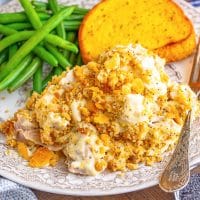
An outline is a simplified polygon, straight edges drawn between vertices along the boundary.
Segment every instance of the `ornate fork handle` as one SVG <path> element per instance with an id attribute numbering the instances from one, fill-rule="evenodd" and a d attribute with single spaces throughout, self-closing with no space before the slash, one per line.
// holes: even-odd
<path id="1" fill-rule="evenodd" d="M 191 111 L 188 112 L 188 113 L 183 127 L 179 138 L 178 143 L 174 152 L 171 159 L 167 165 L 164 171 L 161 176 L 160 180 L 159 185 L 161 189 L 167 192 L 173 192 L 182 188 L 187 185 L 190 175 L 189 164 L 188 153 L 189 145 L 190 129 L 190 125 Z"/>

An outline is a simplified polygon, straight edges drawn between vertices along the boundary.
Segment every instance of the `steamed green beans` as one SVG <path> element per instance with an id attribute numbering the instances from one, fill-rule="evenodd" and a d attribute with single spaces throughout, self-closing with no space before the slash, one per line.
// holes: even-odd
<path id="1" fill-rule="evenodd" d="M 45 78 L 42 82 L 42 90 L 44 90 L 48 83 L 52 78 L 54 74 L 54 69 L 51 70 L 51 71 Z"/>
<path id="2" fill-rule="evenodd" d="M 34 36 L 34 32 L 32 31 L 24 31 L 22 32 L 16 33 L 8 36 L 4 38 L 0 41 L 0 52 L 11 45 L 17 43 L 17 42 L 29 39 L 33 34 Z"/>
<path id="3" fill-rule="evenodd" d="M 17 65 L 16 66 L 0 83 L 0 91 L 1 91 L 7 88 L 12 81 L 14 81 L 15 77 L 16 79 L 19 74 L 20 76 L 20 74 L 30 63 L 33 57 L 32 54 L 27 55 L 25 58 L 23 58 L 21 62 Z M 2 70 L 1 73 L 2 74 L 6 68 L 7 65 L 6 64 L 5 69 Z"/>
<path id="4" fill-rule="evenodd" d="M 72 32 L 68 32 L 66 36 L 67 40 L 70 42 L 74 42 L 76 38 L 76 33 Z M 69 61 L 70 51 L 66 51 L 65 54 L 66 57 Z"/>
<path id="5" fill-rule="evenodd" d="M 57 36 L 56 35 L 48 34 L 49 35 L 45 38 L 45 42 L 46 41 L 51 44 L 59 47 L 65 49 L 69 50 L 75 53 L 78 53 L 78 49 L 77 45 L 74 44 Z"/>
<path id="6" fill-rule="evenodd" d="M 27 16 L 34 29 L 38 30 L 41 26 L 42 28 L 42 23 L 38 15 L 31 4 L 31 2 L 26 0 L 19 0 L 19 1 L 24 9 Z M 35 50 L 36 50 L 35 53 L 44 60 L 52 66 L 57 66 L 58 64 L 58 62 L 54 56 L 43 48 L 42 46 L 37 46 Z"/>
<path id="7" fill-rule="evenodd" d="M 4 51 L 0 53 L 0 65 L 8 59 L 8 49 L 5 49 Z"/>
<path id="8" fill-rule="evenodd" d="M 7 24 L 12 23 L 23 22 L 27 22 L 28 20 L 26 15 L 25 12 L 18 12 L 14 13 L 0 13 L 0 24 Z M 47 20 L 51 17 L 50 16 L 48 13 L 40 12 L 38 14 L 41 20 Z"/>
<path id="9" fill-rule="evenodd" d="M 28 29 L 32 28 L 32 25 L 30 23 L 26 22 L 20 22 L 22 23 L 18 22 L 20 23 L 13 23 L 6 25 L 7 27 L 15 29 L 16 31 Z"/>
<path id="10" fill-rule="evenodd" d="M 17 32 L 11 32 L 16 34 L 9 35 L 0 41 L 0 52 L 9 46 L 16 43 L 21 41 L 28 40 L 27 43 L 31 39 L 32 46 L 35 42 L 36 40 L 37 44 L 43 39 L 43 38 L 41 39 L 35 38 L 36 33 L 38 35 L 37 31 L 23 31 L 19 32 L 15 31 Z M 55 46 L 61 47 L 62 48 L 67 49 L 73 52 L 77 53 L 78 51 L 78 49 L 76 45 L 57 36 L 52 34 L 46 34 L 45 40 Z M 30 45 L 29 47 L 25 47 L 29 49 L 30 49 Z M 0 31 L 1 32 L 3 29 L 0 30 Z M 31 38 L 34 37 L 33 39 Z M 39 39 L 39 42 L 38 41 Z"/>
<path id="11" fill-rule="evenodd" d="M 55 56 L 58 61 L 59 65 L 62 67 L 64 68 L 62 69 L 66 69 L 66 67 L 71 66 L 71 62 L 70 64 L 69 62 L 63 55 L 63 54 L 58 51 L 57 50 L 56 48 L 48 44 L 45 44 L 45 46 L 48 50 L 50 52 Z"/>
<path id="12" fill-rule="evenodd" d="M 61 38 L 66 39 L 66 33 L 65 31 L 63 22 L 62 22 L 56 27 L 56 31 L 58 35 L 58 36 L 63 37 Z M 54 15 L 55 14 L 60 10 L 60 9 L 58 5 L 57 0 L 48 0 L 49 4 L 50 7 Z"/>
<path id="13" fill-rule="evenodd" d="M 42 91 L 42 64 L 41 67 L 40 65 L 34 74 L 33 77 L 33 90 L 37 92 L 37 93 L 41 93 Z"/>
<path id="14" fill-rule="evenodd" d="M 80 66 L 83 64 L 80 52 L 77 57 L 76 64 Z"/>
<path id="15" fill-rule="evenodd" d="M 77 32 L 83 18 L 88 11 L 88 9 L 82 9 L 75 5 L 71 6 L 59 5 L 57 0 L 48 0 L 47 3 L 35 1 L 31 3 L 31 0 L 19 0 L 25 11 L 14 13 L 0 13 L 0 35 L 2 36 L 0 42 L 0 91 L 6 89 L 11 92 L 18 88 L 33 76 L 33 90 L 40 93 L 46 86 L 49 80 L 55 75 L 60 75 L 66 68 L 76 64 L 82 65 L 80 52 L 78 52 L 78 43 L 75 44 L 75 39 L 77 42 Z M 51 73 L 43 79 L 43 72 L 42 67 L 43 61 L 44 61 L 53 67 Z"/>
<path id="16" fill-rule="evenodd" d="M 40 28 L 42 25 L 42 24 L 38 15 L 31 4 L 32 3 L 28 0 L 29 1 L 25 0 L 19 0 L 20 3 L 24 9 L 27 16 L 34 29 L 36 29 L 36 30 Z"/>
<path id="17" fill-rule="evenodd" d="M 10 35 L 17 33 L 17 31 L 7 26 L 3 25 L 0 24 L 0 34 L 7 35 L 5 36 Z"/>
<path id="18" fill-rule="evenodd" d="M 18 46 L 17 48 L 17 44 L 15 44 L 9 47 L 9 59 L 16 53 Z"/>
<path id="19" fill-rule="evenodd" d="M 22 30 L 31 29 L 32 27 L 32 25 L 28 22 L 18 22 L 20 23 L 15 23 L 7 24 L 6 27 L 12 28 L 18 31 L 20 30 L 24 31 Z M 64 21 L 64 27 L 65 31 L 68 30 L 78 30 L 79 26 L 80 28 L 81 21 L 79 20 L 67 20 L 69 21 Z M 43 25 L 46 21 L 42 21 Z M 5 29 L 4 31 L 6 31 Z M 1 32 L 3 32 L 2 30 Z"/>
<path id="20" fill-rule="evenodd" d="M 50 66 L 56 67 L 58 66 L 58 62 L 56 58 L 44 48 L 42 46 L 38 45 L 33 51 L 35 54 L 43 60 L 47 62 L 49 65 L 50 63 Z"/>
<path id="21" fill-rule="evenodd" d="M 37 55 L 42 59 L 52 66 L 57 66 L 58 64 L 58 62 L 54 56 L 52 55 L 41 46 L 38 46 L 33 49 L 33 52 Z M 4 50 L 7 46 L 5 45 L 9 45 L 16 42 L 17 40 L 18 42 L 16 35 L 11 35 L 10 37 L 4 38 L 6 39 L 0 42 L 0 47 L 1 45 L 0 51 L 2 51 L 1 47 L 2 48 L 4 48 Z M 22 40 L 24 39 L 24 35 L 28 34 L 26 33 L 28 32 L 19 32 L 22 33 L 17 36 L 19 36 L 18 39 Z M 13 30 L 10 28 L 9 27 L 9 32 L 7 33 L 18 33 L 17 31 Z M 4 29 L 5 26 L 2 26 L 2 29 L 0 31 Z M 13 54 L 14 55 L 15 52 L 16 54 L 16 50 Z M 13 56 L 8 56 L 11 58 Z M 11 45 L 9 48 L 12 47 Z M 15 43 L 14 45 L 16 45 Z M 23 33 L 25 34 L 22 34 Z"/>
<path id="22" fill-rule="evenodd" d="M 28 23 L 29 21 L 26 16 L 25 12 L 20 12 L 18 13 L 0 13 L 0 24 L 9 25 L 13 23 L 21 24 L 22 23 Z M 85 15 L 83 14 L 73 14 L 64 18 L 64 21 L 78 20 L 82 20 L 83 19 Z M 52 14 L 43 12 L 37 12 L 38 15 L 41 21 L 45 21 L 52 17 Z"/>
<path id="23" fill-rule="evenodd" d="M 62 68 L 61 67 L 57 67 L 54 71 L 54 74 L 58 76 L 63 72 Z"/>
<path id="24" fill-rule="evenodd" d="M 45 37 L 51 31 L 61 22 L 64 18 L 72 13 L 74 9 L 74 7 L 68 7 L 70 8 L 63 9 L 47 21 L 41 28 L 36 31 L 34 35 L 27 40 L 19 49 L 14 56 L 10 59 L 6 65 L 4 70 L 1 72 L 0 76 L 0 80 L 1 80 L 6 76 L 21 62 L 23 58 L 31 52 L 33 48 L 35 48 Z"/>
<path id="25" fill-rule="evenodd" d="M 39 67 L 41 67 L 42 63 L 41 59 L 40 59 L 36 57 L 32 61 L 12 83 L 9 85 L 8 90 L 11 92 L 17 89 L 25 83 L 28 79 L 32 77 L 35 72 L 36 72 Z"/>

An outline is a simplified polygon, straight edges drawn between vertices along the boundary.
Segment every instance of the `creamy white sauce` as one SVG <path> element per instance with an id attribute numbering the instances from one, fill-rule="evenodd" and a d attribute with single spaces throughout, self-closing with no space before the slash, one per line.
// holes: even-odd
<path id="1" fill-rule="evenodd" d="M 71 108 L 73 120 L 76 122 L 80 122 L 81 120 L 81 113 L 79 109 L 81 107 L 85 105 L 86 101 L 84 100 L 74 100 L 71 104 L 70 108 L 71 106 Z"/>
<path id="2" fill-rule="evenodd" d="M 122 120 L 124 120 L 130 123 L 137 123 L 145 120 L 146 119 L 144 115 L 143 117 L 144 104 L 143 106 L 144 98 L 145 97 L 139 94 L 127 94 L 125 98 L 124 108 L 122 116 Z"/>
<path id="3" fill-rule="evenodd" d="M 82 123 L 79 127 L 88 128 L 88 133 L 90 132 L 90 134 L 83 134 L 79 133 L 78 130 L 74 130 L 74 132 L 71 132 L 70 135 L 68 143 L 66 146 L 63 150 L 64 154 L 72 161 L 68 162 L 68 167 L 69 171 L 73 173 L 77 173 L 87 175 L 95 175 L 101 172 L 95 169 L 95 164 L 96 162 L 100 157 L 99 149 L 101 145 L 96 143 L 96 142 L 98 138 L 96 134 L 96 129 L 90 124 Z"/>

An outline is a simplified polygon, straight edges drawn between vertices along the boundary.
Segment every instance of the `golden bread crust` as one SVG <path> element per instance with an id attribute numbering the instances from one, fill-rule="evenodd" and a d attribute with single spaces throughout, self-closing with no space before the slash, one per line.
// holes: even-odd
<path id="1" fill-rule="evenodd" d="M 192 32 L 189 37 L 188 37 L 180 42 L 172 44 L 167 45 L 158 49 L 154 50 L 154 53 L 158 54 L 161 57 L 166 59 L 166 62 L 171 62 L 178 61 L 185 58 L 193 53 L 195 49 L 196 45 L 195 33 L 193 30 Z"/>
<path id="2" fill-rule="evenodd" d="M 191 33 L 192 29 L 192 25 L 189 19 L 184 14 L 181 8 L 171 0 L 151 0 L 147 1 L 127 0 L 126 1 L 120 0 L 103 0 L 92 9 L 85 17 L 79 31 L 79 44 L 84 63 L 86 63 L 97 58 L 99 54 L 119 44 L 123 45 L 139 43 L 145 47 L 151 50 L 160 48 L 169 44 L 181 41 L 188 37 Z"/>

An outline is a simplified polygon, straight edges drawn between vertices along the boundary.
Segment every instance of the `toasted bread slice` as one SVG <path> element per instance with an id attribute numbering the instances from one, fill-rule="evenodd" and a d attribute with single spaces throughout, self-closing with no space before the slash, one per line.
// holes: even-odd
<path id="1" fill-rule="evenodd" d="M 90 11 L 84 19 L 79 32 L 79 43 L 83 59 L 85 63 L 89 61 L 97 58 L 99 54 L 108 49 L 120 44 L 125 45 L 132 43 L 132 44 L 139 43 L 150 50 L 157 49 L 171 43 L 175 43 L 185 39 L 190 35 L 192 28 L 191 22 L 189 20 L 184 14 L 180 7 L 171 0 L 107 0 L 103 0 Z"/>
<path id="2" fill-rule="evenodd" d="M 172 44 L 170 44 L 155 50 L 153 51 L 156 53 L 161 57 L 166 59 L 166 62 L 171 62 L 180 60 L 185 58 L 193 53 L 195 49 L 196 45 L 195 33 L 193 30 L 189 37 L 184 40 L 183 41 Z"/>

